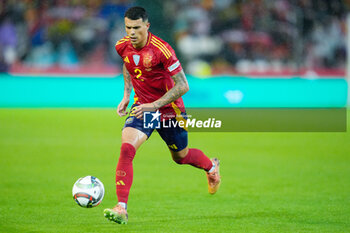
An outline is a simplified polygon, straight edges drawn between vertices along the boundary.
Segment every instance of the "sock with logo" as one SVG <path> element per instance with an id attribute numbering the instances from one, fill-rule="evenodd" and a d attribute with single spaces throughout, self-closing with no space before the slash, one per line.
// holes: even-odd
<path id="1" fill-rule="evenodd" d="M 190 148 L 186 156 L 180 160 L 179 161 L 175 161 L 179 164 L 188 164 L 193 166 L 199 168 L 203 169 L 208 172 L 208 171 L 212 170 L 213 166 L 213 164 L 212 162 L 201 150 L 193 148 Z"/>
<path id="2" fill-rule="evenodd" d="M 128 200 L 129 192 L 132 184 L 133 178 L 133 169 L 132 162 L 135 156 L 136 151 L 135 149 L 131 144 L 127 143 L 123 143 L 121 147 L 121 150 L 119 159 L 116 170 L 116 192 L 118 199 L 118 201 L 126 204 Z"/>

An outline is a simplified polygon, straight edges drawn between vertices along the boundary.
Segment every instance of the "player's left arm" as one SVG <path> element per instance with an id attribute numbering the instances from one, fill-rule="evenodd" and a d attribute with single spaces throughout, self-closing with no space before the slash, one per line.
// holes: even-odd
<path id="1" fill-rule="evenodd" d="M 139 105 L 135 110 L 135 116 L 138 118 L 142 118 L 144 110 L 145 111 L 153 111 L 173 102 L 178 99 L 183 95 L 189 90 L 189 86 L 185 75 L 183 71 L 183 69 L 176 74 L 172 76 L 172 80 L 173 79 L 175 83 L 174 87 L 165 93 L 162 97 L 155 101 L 151 103 Z"/>

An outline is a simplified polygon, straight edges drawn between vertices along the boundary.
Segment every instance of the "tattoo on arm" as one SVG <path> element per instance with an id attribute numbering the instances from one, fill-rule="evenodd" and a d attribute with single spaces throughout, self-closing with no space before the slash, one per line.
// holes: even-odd
<path id="1" fill-rule="evenodd" d="M 123 68 L 124 85 L 124 98 L 128 98 L 129 99 L 132 88 L 131 77 L 125 66 L 125 65 L 124 63 Z"/>
<path id="2" fill-rule="evenodd" d="M 176 85 L 167 92 L 159 99 L 157 101 L 153 102 L 154 107 L 157 109 L 158 109 L 176 100 L 186 93 L 189 89 L 188 83 L 185 75 L 183 71 L 183 70 L 173 76 L 172 77 Z"/>

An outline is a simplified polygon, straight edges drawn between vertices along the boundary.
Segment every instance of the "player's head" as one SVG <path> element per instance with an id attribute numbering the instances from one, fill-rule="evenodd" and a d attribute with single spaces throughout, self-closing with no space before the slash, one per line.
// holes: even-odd
<path id="1" fill-rule="evenodd" d="M 147 42 L 148 31 L 150 24 L 148 21 L 148 17 L 147 13 L 145 9 L 141 7 L 133 7 L 128 9 L 125 13 L 124 17 L 125 27 L 126 32 L 129 37 L 132 44 L 135 48 L 142 48 Z"/>

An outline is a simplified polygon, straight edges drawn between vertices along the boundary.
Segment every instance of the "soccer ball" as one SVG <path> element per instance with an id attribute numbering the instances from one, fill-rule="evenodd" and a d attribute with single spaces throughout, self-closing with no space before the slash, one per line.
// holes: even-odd
<path id="1" fill-rule="evenodd" d="M 104 195 L 104 186 L 102 182 L 97 178 L 93 176 L 87 176 L 80 178 L 77 180 L 73 186 L 72 194 L 74 199 L 79 206 L 87 208 L 91 208 L 96 206 L 100 204 L 102 202 Z"/>

